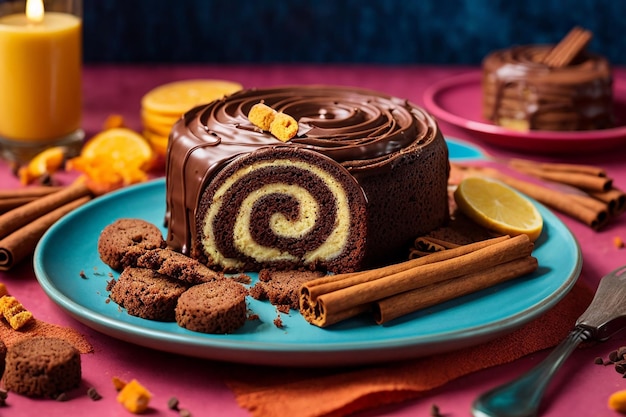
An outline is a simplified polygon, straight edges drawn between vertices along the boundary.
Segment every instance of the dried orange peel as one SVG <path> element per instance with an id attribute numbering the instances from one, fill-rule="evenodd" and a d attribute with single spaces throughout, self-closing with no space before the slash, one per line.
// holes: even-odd
<path id="1" fill-rule="evenodd" d="M 117 401 L 125 407 L 129 412 L 136 414 L 140 414 L 144 412 L 148 409 L 149 404 L 152 394 L 141 384 L 137 380 L 133 379 L 131 381 L 123 385 L 120 390 L 117 397 Z"/>
<path id="2" fill-rule="evenodd" d="M 70 159 L 67 163 L 67 169 L 81 171 L 86 177 L 86 181 L 91 191 L 98 195 L 129 185 L 148 180 L 148 172 L 154 162 L 155 156 L 151 146 L 145 138 L 138 133 L 130 129 L 122 127 L 116 127 L 104 131 L 98 134 L 86 143 L 78 157 Z"/>
<path id="3" fill-rule="evenodd" d="M 58 146 L 46 149 L 33 157 L 28 164 L 19 168 L 18 173 L 21 185 L 27 185 L 46 176 L 49 176 L 56 172 L 63 167 L 66 157 L 66 148 Z"/>

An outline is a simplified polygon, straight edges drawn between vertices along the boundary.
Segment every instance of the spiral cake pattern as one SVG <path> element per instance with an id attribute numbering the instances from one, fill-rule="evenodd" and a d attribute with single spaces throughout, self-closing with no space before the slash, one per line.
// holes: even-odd
<path id="1" fill-rule="evenodd" d="M 216 176 L 205 192 L 200 204 L 199 217 L 201 249 L 197 256 L 211 266 L 219 266 L 229 270 L 256 270 L 263 266 L 286 267 L 323 267 L 331 270 L 356 268 L 361 264 L 365 235 L 365 198 L 360 188 L 349 173 L 327 158 L 305 149 L 279 147 L 264 149 L 238 158 Z"/>
<path id="2" fill-rule="evenodd" d="M 449 169 L 447 146 L 433 118 L 420 108 L 405 100 L 366 90 L 344 87 L 312 86 L 244 90 L 225 98 L 191 110 L 172 129 L 167 158 L 167 205 L 168 245 L 212 266 L 228 270 L 256 270 L 265 266 L 284 268 L 303 267 L 341 272 L 358 269 L 366 265 L 405 256 L 404 246 L 416 236 L 440 226 L 448 218 L 447 181 Z M 251 107 L 261 102 L 298 120 L 298 134 L 286 143 L 253 125 L 247 117 Z"/>
<path id="3" fill-rule="evenodd" d="M 581 53 L 572 64 L 562 67 L 550 67 L 541 61 L 553 47 L 541 45 L 526 45 L 492 52 L 483 61 L 483 117 L 499 125 L 519 130 L 540 130 L 561 131 L 588 130 L 609 128 L 614 125 L 612 82 L 612 76 L 610 66 L 607 60 L 601 56 L 585 52 Z"/>

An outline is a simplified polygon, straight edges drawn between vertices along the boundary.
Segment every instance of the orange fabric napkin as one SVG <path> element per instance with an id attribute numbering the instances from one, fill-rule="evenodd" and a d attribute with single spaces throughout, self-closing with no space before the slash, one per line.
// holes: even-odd
<path id="1" fill-rule="evenodd" d="M 570 292 L 553 309 L 521 328 L 500 338 L 477 346 L 463 349 L 461 361 L 458 351 L 392 363 L 348 369 L 282 369 L 278 373 L 275 368 L 245 366 L 228 368 L 228 374 L 224 376 L 225 381 L 235 394 L 238 404 L 256 416 L 271 417 L 293 416 L 308 417 L 340 417 L 359 411 L 418 397 L 457 378 L 482 369 L 509 362 L 534 352 L 554 346 L 566 337 L 577 319 L 591 302 L 593 292 L 579 281 Z"/>

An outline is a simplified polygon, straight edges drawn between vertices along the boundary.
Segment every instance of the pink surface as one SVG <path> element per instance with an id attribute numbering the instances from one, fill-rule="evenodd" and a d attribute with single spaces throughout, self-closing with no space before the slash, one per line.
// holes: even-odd
<path id="1" fill-rule="evenodd" d="M 7 408 L 0 408 L 0 414 L 15 416 L 66 416 L 87 414 L 91 416 L 126 416 L 131 415 L 116 402 L 111 377 L 116 376 L 129 380 L 135 377 L 154 394 L 148 416 L 172 416 L 177 414 L 166 407 L 170 396 L 178 397 L 182 407 L 189 409 L 196 416 L 248 416 L 248 412 L 238 407 L 233 395 L 220 379 L 218 373 L 233 365 L 179 356 L 138 347 L 100 334 L 73 320 L 44 295 L 34 276 L 30 262 L 26 262 L 9 273 L 0 273 L 0 281 L 40 319 L 52 323 L 74 327 L 85 335 L 95 348 L 95 353 L 83 355 L 83 377 L 84 391 L 76 390 L 67 402 L 35 400 L 10 394 Z M 379 90 L 408 99 L 423 106 L 424 91 L 435 82 L 476 69 L 449 67 L 254 66 L 235 66 L 111 67 L 103 66 L 84 69 L 84 128 L 89 136 L 98 131 L 107 116 L 113 113 L 122 114 L 132 128 L 140 129 L 140 98 L 151 88 L 170 81 L 193 78 L 217 78 L 237 81 L 248 87 L 312 83 L 351 85 Z M 576 351 L 549 387 L 543 408 L 545 416 L 585 415 L 602 416 L 617 415 L 606 406 L 608 396 L 616 390 L 626 388 L 626 381 L 611 368 L 594 365 L 594 358 L 626 344 L 626 331 L 604 343 Z M 500 383 L 510 380 L 545 357 L 548 352 L 539 352 L 515 362 L 469 375 L 432 392 L 424 398 L 365 412 L 360 416 L 428 416 L 432 404 L 436 403 L 445 416 L 470 416 L 470 404 L 480 393 Z M 602 275 L 626 262 L 626 249 L 617 250 L 611 240 L 617 235 L 626 241 L 626 215 L 601 232 L 595 232 L 570 219 L 559 216 L 580 241 L 583 258 L 582 280 L 594 288 Z M 559 159 L 567 162 L 603 165 L 618 185 L 626 186 L 626 149 L 618 147 L 607 152 L 569 154 Z M 520 155 L 508 150 L 480 140 L 465 128 L 441 122 L 441 127 L 446 136 L 458 138 L 481 145 L 489 155 L 503 158 Z M 2 188 L 17 187 L 19 182 L 11 175 L 8 165 L 0 161 L 0 183 Z M 83 394 L 89 386 L 93 386 L 105 397 L 96 403 Z M 617 76 L 626 77 L 626 69 L 618 69 Z M 458 360 L 464 360 L 461 351 Z"/>

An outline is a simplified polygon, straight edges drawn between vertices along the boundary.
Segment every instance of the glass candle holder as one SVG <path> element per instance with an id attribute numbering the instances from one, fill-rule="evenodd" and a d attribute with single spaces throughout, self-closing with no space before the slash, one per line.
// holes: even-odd
<path id="1" fill-rule="evenodd" d="M 84 138 L 84 132 L 81 128 L 82 98 L 81 74 L 82 70 L 82 0 L 15 0 L 0 3 L 0 92 L 0 151 L 3 158 L 20 163 L 25 163 L 38 153 L 52 146 L 65 146 L 69 157 L 78 152 Z"/>

